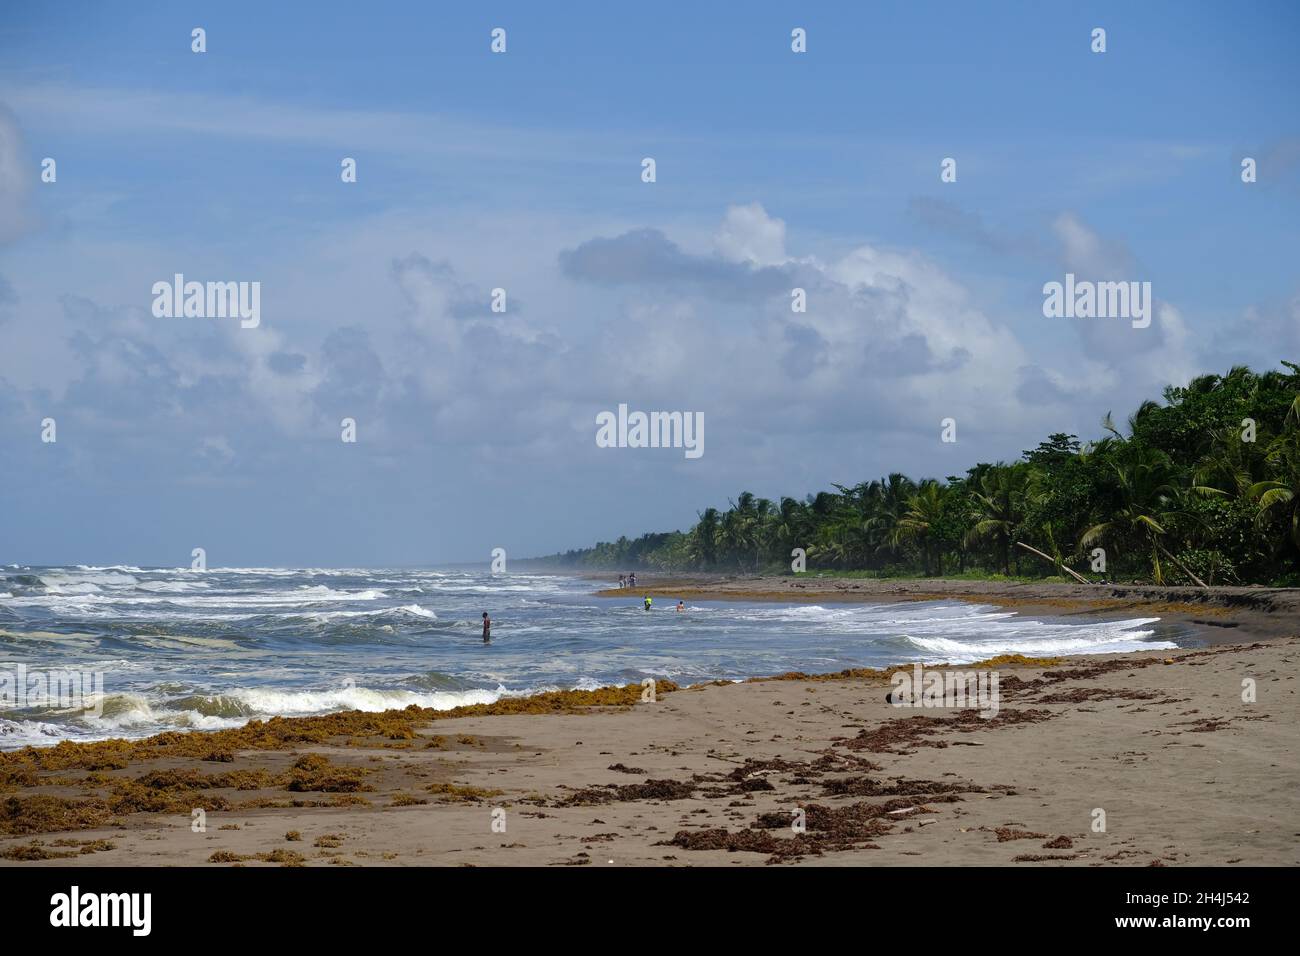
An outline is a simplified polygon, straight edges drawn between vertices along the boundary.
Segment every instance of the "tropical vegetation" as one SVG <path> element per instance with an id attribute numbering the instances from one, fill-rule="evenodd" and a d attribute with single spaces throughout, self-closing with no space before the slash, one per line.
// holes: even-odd
<path id="1" fill-rule="evenodd" d="M 796 498 L 768 499 L 743 491 L 723 509 L 706 507 L 690 530 L 641 535 L 538 559 L 540 566 L 612 570 L 789 571 L 801 548 L 807 569 L 882 575 L 992 575 L 1165 583 L 1300 586 L 1300 365 L 1282 361 L 1285 371 L 1254 372 L 1243 366 L 1164 389 L 1163 402 L 1146 401 L 1118 428 L 1107 414 L 1099 437 L 1084 444 L 1073 434 L 1055 433 L 1013 462 L 977 463 L 962 476 L 916 479 L 897 473 Z"/>

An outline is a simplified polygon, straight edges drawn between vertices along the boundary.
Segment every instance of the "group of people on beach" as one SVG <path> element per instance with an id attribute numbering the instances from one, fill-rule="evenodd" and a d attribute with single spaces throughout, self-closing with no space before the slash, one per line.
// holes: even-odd
<path id="1" fill-rule="evenodd" d="M 635 588 L 636 582 L 636 574 L 634 572 L 627 574 L 619 574 L 619 589 Z M 647 612 L 652 609 L 652 599 L 647 595 L 643 596 L 644 608 Z M 684 601 L 678 600 L 676 608 L 677 612 L 683 612 L 685 609 Z"/>
<path id="2" fill-rule="evenodd" d="M 484 611 L 482 615 L 482 639 L 484 644 L 491 643 L 491 619 L 488 612 Z M 619 587 L 623 588 L 635 586 L 635 574 L 626 575 L 619 574 Z M 650 611 L 652 607 L 652 598 L 646 594 L 643 598 L 645 611 Z M 676 606 L 676 610 L 679 614 L 685 611 L 684 601 L 679 599 Z"/>
<path id="3" fill-rule="evenodd" d="M 649 595 L 643 596 L 644 609 L 649 612 L 652 608 L 652 599 Z M 677 603 L 676 610 L 679 614 L 686 609 L 683 601 L 679 599 Z"/>

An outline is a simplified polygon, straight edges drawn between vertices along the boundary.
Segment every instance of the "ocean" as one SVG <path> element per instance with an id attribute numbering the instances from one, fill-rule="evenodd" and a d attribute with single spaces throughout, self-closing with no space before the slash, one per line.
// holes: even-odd
<path id="1" fill-rule="evenodd" d="M 350 709 L 376 711 L 413 704 L 440 709 L 557 689 L 586 688 L 664 678 L 683 684 L 769 675 L 794 670 L 821 672 L 913 662 L 969 662 L 1011 652 L 1034 656 L 1104 653 L 1179 646 L 1181 634 L 1153 617 L 1106 622 L 1030 618 L 995 607 L 943 601 L 899 604 L 793 605 L 736 601 L 691 603 L 683 614 L 665 597 L 646 613 L 638 591 L 614 598 L 594 597 L 601 582 L 561 575 L 456 569 L 428 570 L 236 568 L 201 571 L 129 567 L 9 567 L 0 568 L 0 749 L 112 737 L 140 737 L 168 730 L 219 729 L 273 716 L 311 715 Z M 481 612 L 493 617 L 492 644 L 481 642 Z"/>

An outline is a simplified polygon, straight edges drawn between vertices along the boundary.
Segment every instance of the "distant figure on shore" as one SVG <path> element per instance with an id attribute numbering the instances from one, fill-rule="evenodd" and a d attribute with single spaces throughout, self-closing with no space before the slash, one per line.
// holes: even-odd
<path id="1" fill-rule="evenodd" d="M 679 614 L 684 611 L 684 603 L 681 599 L 677 603 L 676 610 Z"/>
<path id="2" fill-rule="evenodd" d="M 634 572 L 629 574 L 628 581 L 628 586 L 634 588 L 636 584 L 636 577 Z"/>
<path id="3" fill-rule="evenodd" d="M 619 578 L 619 588 L 625 588 L 627 585 L 626 579 L 626 575 L 620 573 Z"/>
<path id="4" fill-rule="evenodd" d="M 652 599 L 648 595 L 644 597 L 644 609 L 647 611 L 651 611 Z"/>
<path id="5" fill-rule="evenodd" d="M 487 611 L 482 612 L 482 631 L 483 643 L 486 644 L 490 643 L 491 620 Z"/>

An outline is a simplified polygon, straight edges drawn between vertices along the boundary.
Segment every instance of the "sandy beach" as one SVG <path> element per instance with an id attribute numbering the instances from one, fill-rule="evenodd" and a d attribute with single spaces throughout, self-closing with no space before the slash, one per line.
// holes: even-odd
<path id="1" fill-rule="evenodd" d="M 0 754 L 0 865 L 360 865 L 525 866 L 950 865 L 1070 866 L 1293 865 L 1299 862 L 1300 766 L 1296 753 L 1298 644 L 1295 592 L 1223 588 L 1210 595 L 1118 586 L 1092 589 L 1045 585 L 981 587 L 969 582 L 798 581 L 775 579 L 646 580 L 648 592 L 668 598 L 732 597 L 818 600 L 915 600 L 943 596 L 1011 604 L 1024 613 L 1131 614 L 1136 607 L 1201 623 L 1210 647 L 1052 660 L 1015 659 L 949 669 L 998 674 L 997 714 L 955 707 L 897 707 L 886 701 L 892 670 L 657 688 L 652 702 L 641 687 L 551 694 L 441 712 L 420 709 L 275 720 L 211 734 L 165 734 L 145 741 L 78 744 Z"/>

